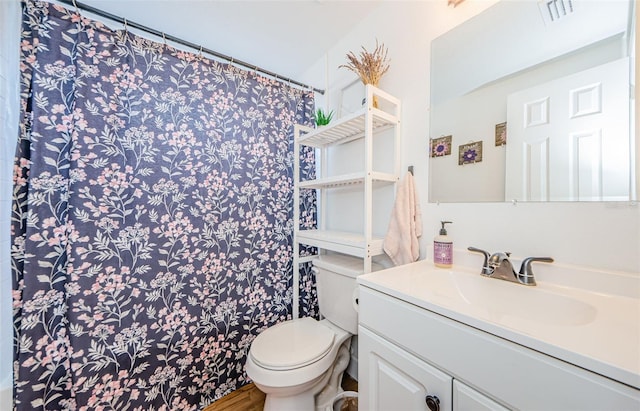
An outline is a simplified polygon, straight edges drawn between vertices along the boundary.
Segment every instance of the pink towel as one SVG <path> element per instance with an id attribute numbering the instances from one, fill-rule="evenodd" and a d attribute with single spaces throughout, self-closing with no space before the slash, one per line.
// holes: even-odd
<path id="1" fill-rule="evenodd" d="M 387 232 L 384 239 L 383 248 L 395 265 L 401 265 L 416 261 L 419 257 L 419 238 L 422 234 L 422 223 L 420 207 L 415 188 L 413 175 L 409 171 L 401 182 L 397 190 L 395 202 Z"/>

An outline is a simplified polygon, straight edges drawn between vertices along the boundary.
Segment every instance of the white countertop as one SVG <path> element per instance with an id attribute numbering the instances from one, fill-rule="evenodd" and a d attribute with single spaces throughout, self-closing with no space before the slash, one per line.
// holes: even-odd
<path id="1" fill-rule="evenodd" d="M 538 280 L 538 286 L 531 287 L 481 276 L 479 271 L 461 267 L 442 269 L 434 267 L 432 261 L 420 261 L 415 263 L 359 276 L 357 280 L 360 284 L 436 313 L 546 354 L 636 388 L 640 390 L 640 299 L 631 296 L 608 294 L 596 291 L 568 287 Z M 632 287 L 640 286 L 640 277 L 632 277 L 630 283 Z"/>

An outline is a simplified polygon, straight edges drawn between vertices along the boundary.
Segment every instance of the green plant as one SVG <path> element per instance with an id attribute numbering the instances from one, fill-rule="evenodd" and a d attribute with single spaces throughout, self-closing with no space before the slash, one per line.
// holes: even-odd
<path id="1" fill-rule="evenodd" d="M 332 110 L 327 113 L 322 109 L 318 108 L 316 112 L 315 121 L 317 126 L 320 126 L 329 124 L 332 118 L 334 113 L 333 110 Z"/>

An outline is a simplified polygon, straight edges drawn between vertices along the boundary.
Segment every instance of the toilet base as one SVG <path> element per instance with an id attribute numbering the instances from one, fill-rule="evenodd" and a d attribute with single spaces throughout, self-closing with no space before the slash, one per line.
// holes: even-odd
<path id="1" fill-rule="evenodd" d="M 256 384 L 257 387 L 266 393 L 264 411 L 311 411 L 315 409 L 315 394 L 325 386 L 331 377 L 331 369 L 324 373 L 324 374 L 312 381 L 306 383 L 300 386 L 291 387 L 285 390 L 279 389 L 276 396 L 271 389 Z"/>
<path id="2" fill-rule="evenodd" d="M 313 410 L 315 405 L 313 395 L 301 395 L 289 397 L 276 397 L 272 395 L 268 395 L 267 394 L 263 411 L 290 411 Z"/>
<path id="3" fill-rule="evenodd" d="M 343 391 L 341 387 L 341 383 L 343 375 L 350 361 L 350 345 L 351 339 L 350 339 L 343 343 L 338 352 L 336 360 L 333 365 L 330 377 L 326 385 L 315 397 L 316 411 L 322 411 L 333 410 L 333 406 L 334 398 Z"/>
<path id="4" fill-rule="evenodd" d="M 333 410 L 333 402 L 336 395 L 342 392 L 340 385 L 344 371 L 347 367 L 350 360 L 350 339 L 341 345 L 335 362 L 331 368 L 316 380 L 306 383 L 304 387 L 297 386 L 285 391 L 279 391 L 278 396 L 267 393 L 265 401 L 264 411 L 324 411 Z M 263 389 L 258 385 L 255 385 L 264 392 L 272 391 L 265 387 Z M 299 394 L 293 395 L 289 395 L 293 392 L 299 392 Z"/>

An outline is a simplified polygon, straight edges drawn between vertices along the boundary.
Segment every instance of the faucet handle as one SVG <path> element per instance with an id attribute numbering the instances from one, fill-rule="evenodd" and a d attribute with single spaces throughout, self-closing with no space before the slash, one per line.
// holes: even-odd
<path id="1" fill-rule="evenodd" d="M 529 257 L 522 260 L 521 267 L 519 273 L 522 276 L 527 277 L 531 277 L 533 280 L 533 272 L 531 264 L 533 262 L 543 262 L 550 263 L 554 262 L 554 259 L 549 257 Z"/>
<path id="2" fill-rule="evenodd" d="M 474 252 L 481 253 L 485 256 L 485 259 L 488 259 L 490 254 L 486 251 L 475 247 L 470 247 L 472 246 L 468 247 L 468 251 Z"/>
<path id="3" fill-rule="evenodd" d="M 486 251 L 478 248 L 472 247 L 468 247 L 468 251 L 480 253 L 484 255 L 484 262 L 482 268 L 481 274 L 487 275 L 492 273 L 493 269 L 492 268 L 488 266 L 488 261 L 490 256 L 489 252 Z"/>

